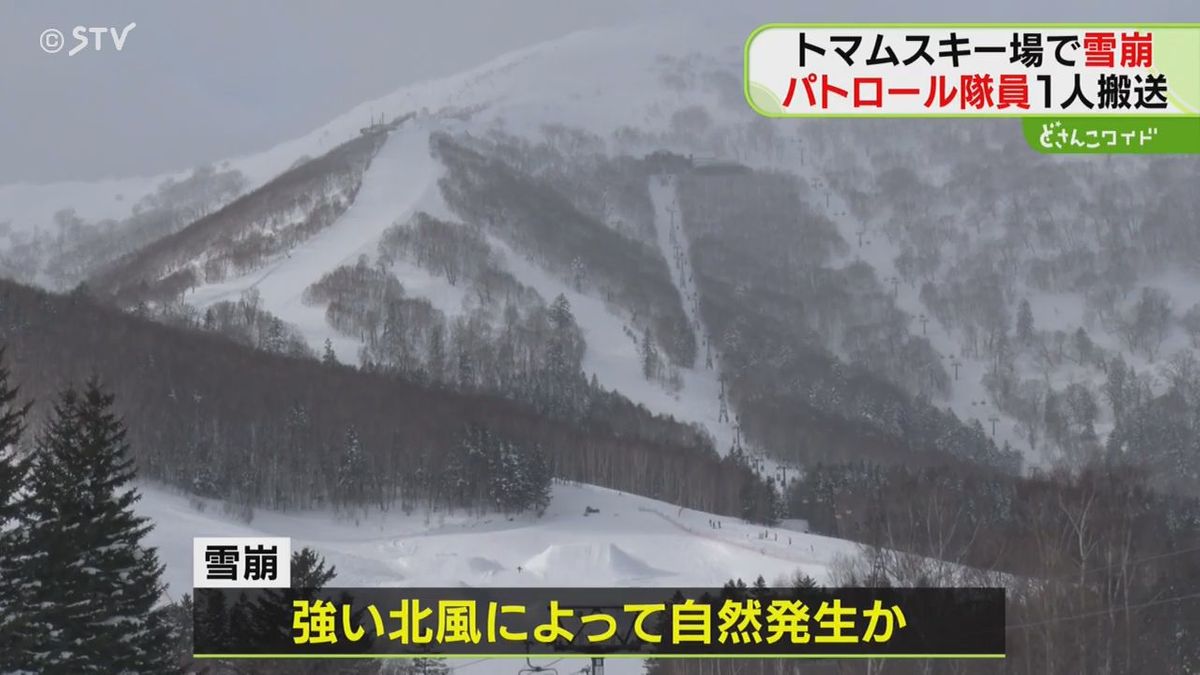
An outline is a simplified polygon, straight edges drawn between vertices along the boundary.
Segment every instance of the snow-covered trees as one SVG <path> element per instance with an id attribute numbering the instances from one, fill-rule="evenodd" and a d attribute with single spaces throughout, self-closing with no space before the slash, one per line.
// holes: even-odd
<path id="1" fill-rule="evenodd" d="M 11 646 L 0 650 L 0 672 L 9 672 L 27 664 L 20 655 L 26 644 L 20 641 L 28 637 L 24 623 L 27 618 L 23 609 L 25 589 L 18 584 L 7 582 L 18 578 L 18 556 L 21 550 L 24 531 L 20 526 L 25 519 L 28 504 L 23 495 L 29 470 L 30 461 L 18 446 L 25 428 L 25 418 L 30 405 L 20 403 L 18 389 L 10 379 L 10 374 L 3 360 L 3 351 L 0 349 L 0 578 L 7 581 L 0 584 L 0 644 Z"/>
<path id="2" fill-rule="evenodd" d="M 143 300 L 171 301 L 202 280 L 211 284 L 220 281 L 229 273 L 240 274 L 256 268 L 270 256 L 282 254 L 335 221 L 354 201 L 364 172 L 385 138 L 382 134 L 361 135 L 308 162 L 287 171 L 266 184 L 219 209 L 190 221 L 187 226 L 155 239 L 89 279 L 94 292 L 111 297 L 121 306 L 132 306 Z"/>
<path id="3" fill-rule="evenodd" d="M 407 259 L 437 276 L 444 277 L 453 286 L 464 280 L 473 281 L 480 279 L 488 270 L 497 266 L 494 253 L 479 229 L 438 219 L 420 211 L 412 217 L 408 223 L 399 223 L 385 232 L 379 244 L 379 252 L 385 261 Z"/>
<path id="4" fill-rule="evenodd" d="M 373 500 L 368 491 L 370 487 L 370 469 L 366 461 L 358 434 L 351 426 L 346 432 L 344 441 L 336 471 L 336 481 L 335 500 L 341 505 L 362 504 Z"/>
<path id="5" fill-rule="evenodd" d="M 36 441 L 24 511 L 19 518 L 21 534 L 12 580 L 21 596 L 17 612 L 19 655 L 24 667 L 35 671 L 84 673 L 141 672 L 168 673 L 178 668 L 163 647 L 170 639 L 170 625 L 157 606 L 163 588 L 159 580 L 162 569 L 154 549 L 145 547 L 141 540 L 153 525 L 131 510 L 139 495 L 130 484 L 134 477 L 133 461 L 129 455 L 124 426 L 111 409 L 113 400 L 93 378 L 82 391 L 66 388 L 54 405 L 53 414 Z"/>
<path id="6" fill-rule="evenodd" d="M 7 277 L 28 281 L 40 277 L 59 290 L 73 287 L 101 268 L 134 250 L 170 233 L 175 232 L 232 200 L 245 188 L 246 178 L 237 170 L 218 170 L 210 165 L 195 168 L 190 176 L 179 180 L 169 178 L 159 185 L 156 190 L 135 203 L 129 216 L 120 221 L 108 219 L 97 222 L 86 222 L 72 209 L 61 209 L 53 215 L 54 227 L 36 230 L 27 240 L 21 232 L 13 233 L 12 245 L 0 254 L 0 273 Z"/>
<path id="7" fill-rule="evenodd" d="M 348 595 L 332 598 L 326 588 L 336 578 L 337 572 L 315 549 L 305 547 L 292 551 L 290 586 L 285 588 L 235 593 L 222 589 L 202 589 L 196 594 L 195 631 L 197 638 L 196 651 L 230 651 L 230 644 L 245 643 L 286 646 L 293 643 L 293 636 L 287 618 L 293 613 L 293 602 L 300 600 L 311 602 L 317 599 L 339 602 L 351 602 Z M 344 675 L 366 675 L 380 672 L 380 662 L 367 660 L 347 661 L 341 664 L 318 660 L 309 661 L 258 659 L 250 671 L 258 675 L 315 675 L 329 673 Z M 204 672 L 234 673 L 246 671 L 245 660 L 220 660 L 206 659 Z M 349 616 L 351 621 L 361 622 L 367 614 L 365 609 Z M 373 638 L 368 635 L 355 644 L 355 648 L 365 648 Z"/>
<path id="8" fill-rule="evenodd" d="M 19 389 L 11 380 L 11 374 L 4 362 L 5 350 L 0 347 L 0 536 L 5 532 L 4 525 L 18 517 L 21 512 L 20 492 L 24 487 L 30 459 L 24 455 L 18 445 L 25 430 L 25 418 L 31 404 L 20 402 Z"/>
<path id="9" fill-rule="evenodd" d="M 1171 327 L 1173 318 L 1170 296 L 1162 289 L 1146 287 L 1142 291 L 1134 310 L 1133 319 L 1138 328 L 1135 332 L 1137 345 L 1150 360 L 1156 359 L 1160 348 Z"/>
<path id="10" fill-rule="evenodd" d="M 180 303 L 163 304 L 153 308 L 143 305 L 138 312 L 171 325 L 202 329 L 263 351 L 312 359 L 314 354 L 298 330 L 267 311 L 259 301 L 257 289 L 252 288 L 236 301 L 219 301 L 207 307 L 202 314 L 191 305 Z"/>
<path id="11" fill-rule="evenodd" d="M 526 448 L 481 426 L 471 426 L 464 431 L 460 442 L 453 452 L 450 468 L 441 478 L 459 506 L 484 510 L 495 509 L 510 514 L 532 509 L 539 514 L 549 505 L 552 473 L 548 458 L 539 448 Z"/>
<path id="12" fill-rule="evenodd" d="M 662 366 L 656 345 L 649 332 L 649 330 L 643 333 L 641 342 L 639 347 L 639 351 L 643 376 L 648 379 L 657 379 L 661 374 L 661 370 Z"/>
<path id="13" fill-rule="evenodd" d="M 731 176 L 687 176 L 679 180 L 680 207 L 696 270 L 701 312 L 720 352 L 728 399 L 741 418 L 746 439 L 786 461 L 805 463 L 832 459 L 867 458 L 877 461 L 910 461 L 911 453 L 936 453 L 1011 468 L 1020 461 L 1013 452 L 997 448 L 987 435 L 976 433 L 961 420 L 913 394 L 935 395 L 947 391 L 951 382 L 946 359 L 924 336 L 910 334 L 910 317 L 897 308 L 894 296 L 900 280 L 880 280 L 864 260 L 837 266 L 833 260 L 849 248 L 830 219 L 805 202 L 797 178 L 780 173 L 750 172 Z M 988 324 L 989 338 L 995 342 L 1012 330 L 1006 312 Z M 986 284 L 961 291 L 963 305 L 981 302 L 989 295 Z M 996 274 L 984 269 L 983 276 L 990 281 Z M 1002 300 L 991 290 L 992 304 Z"/>
<path id="14" fill-rule="evenodd" d="M 595 189 L 576 180 L 552 180 L 527 170 L 522 160 L 532 150 L 435 134 L 431 142 L 435 153 L 449 171 L 441 182 L 443 196 L 457 215 L 492 234 L 582 291 L 597 295 L 626 312 L 639 330 L 652 330 L 672 363 L 690 368 L 695 358 L 697 340 L 665 261 L 652 243 L 655 239 L 625 236 L 603 220 L 604 214 L 584 213 L 573 198 L 577 192 Z M 650 206 L 647 175 L 642 172 L 637 182 L 642 208 Z M 605 176 L 622 184 L 631 182 L 631 177 Z M 653 233 L 653 220 L 646 221 Z"/>
<path id="15" fill-rule="evenodd" d="M 1016 330 L 1016 338 L 1021 345 L 1026 346 L 1030 344 L 1034 337 L 1034 319 L 1030 303 L 1028 299 L 1023 299 L 1018 307 Z"/>

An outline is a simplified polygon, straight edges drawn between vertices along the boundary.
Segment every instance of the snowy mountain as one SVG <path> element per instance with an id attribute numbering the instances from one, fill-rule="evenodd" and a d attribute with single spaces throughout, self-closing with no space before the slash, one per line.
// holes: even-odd
<path id="1" fill-rule="evenodd" d="M 1143 240 L 1132 225 L 1123 235 L 1111 215 L 1087 215 L 1101 248 L 1081 246 L 1072 204 L 1119 196 L 1131 217 L 1152 198 L 1120 186 L 1160 173 L 1159 163 L 1134 158 L 1103 164 L 1024 156 L 1007 126 L 909 123 L 905 134 L 893 133 L 897 123 L 775 123 L 750 115 L 740 95 L 740 51 L 721 30 L 690 25 L 667 31 L 648 26 L 587 31 L 528 48 L 453 77 L 411 86 L 358 107 L 303 137 L 255 155 L 233 159 L 206 173 L 95 185 L 4 186 L 0 209 L 12 274 L 51 286 L 84 280 L 128 308 L 142 301 L 194 316 L 253 291 L 261 309 L 293 328 L 313 351 L 328 342 L 341 362 L 387 361 L 379 334 L 331 317 L 330 303 L 305 300 L 305 291 L 341 267 L 383 266 L 411 301 L 425 301 L 445 325 L 441 339 L 451 339 L 455 322 L 494 332 L 503 330 L 504 314 L 480 279 L 461 279 L 423 258 L 387 250 L 402 230 L 428 218 L 481 233 L 490 276 L 503 275 L 524 296 L 522 313 L 566 297 L 585 344 L 580 366 L 586 376 L 652 410 L 703 426 L 722 453 L 735 445 L 777 446 L 741 397 L 721 361 L 725 338 L 705 313 L 716 301 L 693 268 L 705 254 L 675 187 L 681 166 L 711 171 L 738 162 L 753 175 L 784 174 L 799 190 L 779 189 L 754 208 L 771 219 L 800 204 L 825 239 L 788 242 L 804 249 L 779 260 L 793 269 L 761 281 L 809 308 L 792 332 L 818 351 L 859 366 L 983 429 L 996 444 L 1019 450 L 1030 466 L 1077 460 L 1118 425 L 1105 384 L 1110 361 L 1119 357 L 1142 378 L 1129 397 L 1139 400 L 1162 393 L 1182 366 L 1163 363 L 1189 351 L 1190 298 L 1200 281 L 1186 263 L 1158 266 L 1150 249 L 1133 265 L 1109 262 Z M 1047 271 L 1057 265 L 1089 265 L 1086 275 L 1118 274 L 1108 295 L 1076 290 Z M 876 409 L 858 416 L 914 443 L 895 413 Z M 407 368 L 428 368 L 428 339 L 405 347 Z M 1134 331 L 1162 301 L 1155 337 Z M 1004 284 L 987 282 L 979 263 L 1004 269 Z M 1034 170 L 1001 175 L 1016 154 Z M 804 463 L 781 448 L 765 448 L 777 461 Z M 515 184 L 528 191 L 525 203 L 505 203 Z M 529 225 L 550 204 L 561 211 L 541 225 Z M 725 232 L 740 215 L 730 212 L 712 226 Z M 878 400 L 868 406 L 891 408 L 909 403 Z M 1026 305 L 1032 326 L 1016 326 Z M 1068 353 L 1075 342 L 1089 354 Z M 838 308 L 836 297 L 857 298 Z"/>
<path id="2" fill-rule="evenodd" d="M 522 50 L 454 77 L 414 85 L 360 106 L 301 138 L 201 173 L 88 185 L 3 186 L 0 206 L 10 275 L 54 287 L 83 281 L 127 308 L 142 302 L 197 321 L 214 306 L 252 294 L 258 307 L 291 328 L 315 352 L 328 343 L 341 362 L 430 371 L 431 339 L 488 342 L 505 327 L 504 304 L 515 307 L 522 322 L 561 295 L 569 302 L 585 346 L 579 366 L 586 377 L 654 411 L 703 426 L 720 452 L 745 443 L 787 464 L 802 465 L 810 453 L 778 447 L 782 432 L 749 402 L 730 373 L 729 334 L 711 316 L 720 291 L 702 284 L 721 255 L 707 255 L 698 226 L 720 238 L 744 215 L 730 210 L 714 223 L 697 225 L 704 172 L 749 171 L 746 190 L 771 190 L 753 213 L 772 219 L 802 208 L 800 229 L 823 237 L 772 242 L 729 265 L 717 262 L 735 291 L 757 277 L 764 292 L 792 296 L 762 311 L 806 314 L 784 330 L 804 343 L 806 366 L 786 366 L 807 382 L 800 398 L 819 401 L 851 380 L 812 383 L 814 363 L 830 358 L 861 367 L 906 393 L 853 404 L 869 408 L 849 418 L 871 422 L 909 448 L 931 442 L 909 422 L 927 400 L 1032 465 L 1079 461 L 1119 425 L 1107 376 L 1116 358 L 1137 374 L 1122 410 L 1165 391 L 1186 368 L 1194 290 L 1200 283 L 1182 251 L 1168 265 L 1149 224 L 1120 225 L 1114 213 L 1150 212 L 1153 197 L 1126 187 L 1162 173 L 1161 161 L 1079 162 L 1025 156 L 1007 126 L 910 123 L 898 134 L 898 123 L 775 123 L 752 116 L 741 99 L 739 47 L 713 26 L 688 25 L 667 31 L 655 25 L 587 31 Z M 337 270 L 362 264 L 381 269 L 401 287 L 408 312 L 434 316 L 408 344 L 382 345 L 387 309 L 371 308 L 366 319 L 305 292 Z M 391 245 L 430 220 L 483 236 L 474 245 L 487 259 L 485 274 L 470 278 Z M 1074 206 L 1104 196 L 1115 208 L 1085 211 L 1081 227 Z M 778 274 L 738 267 L 780 255 Z M 487 284 L 500 275 L 507 299 L 498 305 Z M 1078 285 L 1096 277 L 1112 280 L 1103 292 Z M 1080 241 L 1080 227 L 1092 228 L 1098 247 Z M 820 414 L 845 412 L 818 401 Z M 769 186 L 775 174 L 794 186 Z M 988 282 L 987 266 L 1005 282 Z M 451 378 L 440 363 L 434 379 Z M 1017 173 L 1017 160 L 1034 168 Z"/>
<path id="3" fill-rule="evenodd" d="M 502 59 L 473 73 L 404 91 L 361 107 L 385 116 L 417 113 L 414 119 L 402 121 L 376 152 L 359 143 L 372 158 L 359 186 L 352 181 L 350 194 L 343 196 L 346 212 L 305 239 L 289 240 L 288 222 L 307 223 L 319 200 L 311 189 L 303 192 L 311 205 L 281 205 L 284 181 L 277 179 L 174 235 L 156 241 L 93 278 L 94 286 L 114 292 L 118 299 L 160 300 L 187 289 L 178 299 L 202 311 L 219 301 L 235 300 L 254 288 L 263 309 L 299 328 L 312 347 L 318 348 L 328 339 L 342 362 L 357 363 L 362 341 L 328 326 L 321 308 L 302 302 L 303 291 L 339 266 L 354 264 L 362 254 L 373 260 L 384 231 L 421 213 L 452 220 L 437 188 L 443 169 L 429 154 L 432 135 L 482 127 L 513 131 L 512 119 L 540 136 L 543 126 L 569 119 L 573 130 L 582 120 L 607 133 L 634 124 L 656 126 L 654 111 L 664 104 L 652 95 L 659 86 L 654 71 L 643 72 L 639 60 L 654 64 L 644 30 L 621 33 L 585 33 Z M 547 303 L 562 293 L 571 303 L 588 347 L 584 355 L 584 372 L 596 375 L 601 386 L 621 392 L 653 410 L 704 424 L 723 450 L 734 444 L 732 425 L 717 422 L 718 386 L 713 370 L 686 368 L 672 374 L 684 386 L 675 388 L 648 383 L 642 372 L 640 345 L 643 331 L 631 326 L 633 312 L 607 306 L 595 293 L 583 293 L 528 260 L 529 251 L 514 252 L 504 240 L 488 237 L 508 272 Z M 447 319 L 465 315 L 466 289 L 406 260 L 392 260 L 389 269 L 410 296 L 428 299 Z M 596 85 L 605 77 L 639 77 L 628 85 L 652 94 L 642 107 L 596 100 Z M 358 110 L 302 139 L 267 153 L 271 157 L 321 146 L 324 140 L 351 129 Z M 611 54 L 613 39 L 632 47 L 625 53 L 630 65 L 614 73 L 611 58 L 601 59 L 600 54 Z M 672 276 L 653 237 L 645 251 L 652 265 L 662 266 L 661 279 Z M 220 264 L 231 255 L 212 250 L 220 241 L 242 244 L 233 265 Z M 233 168 L 270 164 L 267 157 L 231 162 Z M 652 233 L 666 213 L 658 212 L 642 225 Z M 129 289 L 148 282 L 155 290 L 134 296 Z M 678 321 L 686 321 L 679 299 L 673 299 Z M 257 215 L 263 207 L 246 202 L 271 203 L 277 208 Z M 326 175 L 323 183 L 337 186 L 339 179 Z M 305 166 L 307 173 L 319 173 L 321 168 Z M 656 69 L 671 73 L 670 62 Z M 220 232 L 221 228 L 238 227 L 236 232 Z M 268 243 L 260 245 L 264 226 Z"/>
<path id="4" fill-rule="evenodd" d="M 1200 551 L 1200 269 L 1200 163 L 1188 158 L 1050 158 L 1031 153 L 1013 126 L 985 121 L 769 121 L 752 113 L 741 97 L 741 47 L 722 26 L 680 24 L 591 30 L 522 50 L 454 77 L 414 85 L 362 105 L 306 135 L 263 152 L 168 176 L 77 184 L 0 186 L 0 336 L 23 396 L 52 401 L 60 386 L 97 373 L 115 395 L 146 495 L 138 508 L 158 524 L 148 542 L 161 550 L 172 590 L 187 589 L 191 536 L 256 533 L 289 536 L 322 552 L 338 568 L 340 585 L 720 584 L 732 577 L 778 579 L 799 572 L 842 581 L 850 556 L 872 565 L 856 583 L 928 584 L 926 562 L 1009 574 L 1011 617 L 1030 672 L 1077 672 L 1038 652 L 1040 638 L 1118 659 L 1143 621 L 1155 627 L 1168 662 L 1194 616 L 1156 614 L 1200 569 L 1184 556 Z M 1056 624 L 1092 617 L 1091 633 Z M 33 422 L 53 414 L 39 403 Z"/>

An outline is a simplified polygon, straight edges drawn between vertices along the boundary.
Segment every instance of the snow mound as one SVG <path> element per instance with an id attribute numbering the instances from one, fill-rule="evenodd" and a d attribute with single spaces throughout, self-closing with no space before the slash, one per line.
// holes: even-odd
<path id="1" fill-rule="evenodd" d="M 558 577 L 575 580 L 586 579 L 593 581 L 608 580 L 625 582 L 673 575 L 675 573 L 655 568 L 610 542 L 606 543 L 580 543 L 551 545 L 524 563 L 523 568 L 544 577 Z"/>
<path id="2" fill-rule="evenodd" d="M 470 558 L 465 562 L 470 571 L 478 575 L 491 575 L 504 569 L 504 566 L 492 559 L 484 557 L 475 556 Z"/>

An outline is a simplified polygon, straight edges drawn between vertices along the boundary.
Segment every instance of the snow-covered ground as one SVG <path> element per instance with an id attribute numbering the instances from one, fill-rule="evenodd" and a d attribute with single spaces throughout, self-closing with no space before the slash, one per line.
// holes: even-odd
<path id="1" fill-rule="evenodd" d="M 159 548 L 167 573 L 168 590 L 173 596 L 191 589 L 191 538 L 197 536 L 289 536 L 296 546 L 312 546 L 338 567 L 338 585 L 481 586 L 717 586 L 736 576 L 751 581 L 760 574 L 771 583 L 801 570 L 823 581 L 838 555 L 853 555 L 858 549 L 851 542 L 779 528 L 767 528 L 597 486 L 555 483 L 551 504 L 543 516 L 468 515 L 464 513 L 369 511 L 352 517 L 326 511 L 288 512 L 257 510 L 249 524 L 226 513 L 219 502 L 205 502 L 151 484 L 138 487 L 144 495 L 136 509 L 156 522 L 148 543 Z M 600 511 L 585 515 L 586 506 Z M 709 524 L 720 521 L 719 530 Z"/>
<path id="2" fill-rule="evenodd" d="M 355 518 L 324 511 L 286 513 L 258 510 L 249 524 L 225 514 L 219 502 L 204 502 L 151 485 L 142 485 L 137 511 L 156 522 L 146 542 L 158 548 L 165 570 L 169 596 L 176 599 L 191 589 L 193 536 L 288 536 L 294 547 L 312 546 L 337 568 L 337 586 L 718 586 L 737 576 L 750 583 L 760 574 L 770 583 L 802 571 L 823 582 L 840 559 L 854 555 L 858 548 L 850 542 L 783 529 L 762 527 L 595 486 L 556 484 L 549 509 L 542 517 L 435 513 L 368 512 Z M 465 673 L 509 672 L 507 662 L 453 662 Z M 641 673 L 639 662 L 612 658 L 609 673 Z M 560 673 L 574 672 L 585 663 L 567 659 L 559 668 Z M 588 506 L 600 512 L 584 514 Z"/>

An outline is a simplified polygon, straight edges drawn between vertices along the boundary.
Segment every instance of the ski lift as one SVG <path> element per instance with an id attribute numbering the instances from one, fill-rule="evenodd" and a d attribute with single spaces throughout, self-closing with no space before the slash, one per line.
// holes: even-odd
<path id="1" fill-rule="evenodd" d="M 537 673 L 549 673 L 552 675 L 558 675 L 557 669 L 550 667 L 536 666 L 532 664 L 530 658 L 527 656 L 527 667 L 523 668 L 519 671 L 518 675 L 531 675 Z"/>

